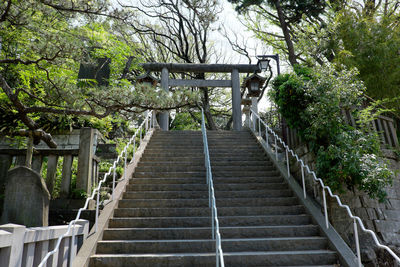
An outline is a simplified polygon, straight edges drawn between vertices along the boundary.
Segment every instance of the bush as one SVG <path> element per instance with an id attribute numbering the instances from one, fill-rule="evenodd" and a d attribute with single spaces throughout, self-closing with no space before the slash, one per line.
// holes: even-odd
<path id="1" fill-rule="evenodd" d="M 370 131 L 368 122 L 374 119 L 371 108 L 362 109 L 365 87 L 357 78 L 357 72 L 353 70 L 336 71 L 334 67 L 330 65 L 313 69 L 297 66 L 292 74 L 280 75 L 273 83 L 273 89 L 270 93 L 270 97 L 277 105 L 279 111 L 286 120 L 289 126 L 297 130 L 301 138 L 310 148 L 317 157 L 317 175 L 323 179 L 333 190 L 341 192 L 344 188 L 351 189 L 357 188 L 366 192 L 373 198 L 377 198 L 381 201 L 385 200 L 386 194 L 384 187 L 391 184 L 394 175 L 381 156 L 380 144 L 377 134 Z M 356 128 L 347 124 L 342 116 L 342 109 L 350 111 L 358 123 Z"/>

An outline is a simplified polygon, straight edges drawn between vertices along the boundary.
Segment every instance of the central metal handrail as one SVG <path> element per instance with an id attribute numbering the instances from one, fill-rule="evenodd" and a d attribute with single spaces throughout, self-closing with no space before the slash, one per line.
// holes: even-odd
<path id="1" fill-rule="evenodd" d="M 290 178 L 289 153 L 290 152 L 292 156 L 296 158 L 297 161 L 300 165 L 302 177 L 303 196 L 305 200 L 307 196 L 305 185 L 304 169 L 306 169 L 307 173 L 312 175 L 313 179 L 321 185 L 324 209 L 324 211 L 326 228 L 329 228 L 329 224 L 325 189 L 333 199 L 335 198 L 340 207 L 344 208 L 347 212 L 348 216 L 353 220 L 354 235 L 357 255 L 358 265 L 360 267 L 362 266 L 360 249 L 358 231 L 357 222 L 363 232 L 369 233 L 372 237 L 375 243 L 379 248 L 384 249 L 395 259 L 397 263 L 400 263 L 400 258 L 387 246 L 380 243 L 376 235 L 372 230 L 366 229 L 361 219 L 357 216 L 353 215 L 348 205 L 343 205 L 339 196 L 332 193 L 331 187 L 325 185 L 321 178 L 317 177 L 315 172 L 310 170 L 309 166 L 303 162 L 295 152 L 291 149 L 286 144 L 267 124 L 266 122 L 262 121 L 257 112 L 250 110 L 252 119 L 249 119 L 249 126 L 250 130 L 252 130 L 254 134 L 261 136 L 261 124 L 265 126 L 266 131 L 265 138 L 265 142 L 268 149 L 269 147 L 269 132 L 274 137 L 275 151 L 275 157 L 278 162 L 278 155 L 277 142 L 278 140 L 285 149 L 286 156 L 287 174 Z M 257 133 L 256 126 L 256 119 L 258 122 L 258 131 Z"/>
<path id="2" fill-rule="evenodd" d="M 209 207 L 211 208 L 212 220 L 212 239 L 216 241 L 216 266 L 219 267 L 219 266 L 224 267 L 224 261 L 222 248 L 221 243 L 221 237 L 219 229 L 219 220 L 218 220 L 216 204 L 215 193 L 213 182 L 211 167 L 209 153 L 207 135 L 205 124 L 204 112 L 202 108 L 202 121 L 201 125 L 203 141 L 204 149 L 205 160 L 206 174 L 209 196 Z"/>

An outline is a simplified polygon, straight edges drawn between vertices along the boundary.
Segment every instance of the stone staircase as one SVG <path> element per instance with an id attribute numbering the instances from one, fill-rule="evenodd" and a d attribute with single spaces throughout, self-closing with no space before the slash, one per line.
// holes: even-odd
<path id="1" fill-rule="evenodd" d="M 183 131 L 179 132 L 167 132 L 157 131 L 152 138 L 109 224 L 103 235 L 103 240 L 98 242 L 96 254 L 91 257 L 90 266 L 215 266 L 215 241 L 211 240 L 211 218 L 208 206 L 208 190 L 206 185 L 202 137 L 200 132 Z M 256 141 L 249 132 L 216 132 L 208 131 L 208 138 L 222 240 L 222 246 L 226 266 L 333 266 L 338 263 L 338 254 L 328 248 L 328 240 L 320 234 L 320 230 L 305 210 Z"/>

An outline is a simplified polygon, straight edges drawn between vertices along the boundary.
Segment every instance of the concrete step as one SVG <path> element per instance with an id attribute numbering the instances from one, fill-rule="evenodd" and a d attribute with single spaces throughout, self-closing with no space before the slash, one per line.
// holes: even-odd
<path id="1" fill-rule="evenodd" d="M 213 169 L 217 167 L 217 166 L 226 167 L 233 166 L 231 167 L 250 166 L 259 166 L 274 167 L 274 166 L 271 161 L 263 160 L 253 160 L 247 161 L 241 160 L 239 159 L 235 161 L 227 159 L 227 160 L 222 159 L 218 161 L 216 161 L 216 160 L 212 162 L 212 167 Z M 164 166 L 172 164 L 178 166 L 186 167 L 195 166 L 200 166 L 204 168 L 204 160 L 202 161 L 190 160 L 186 160 L 182 159 L 182 161 L 178 162 L 173 162 L 167 160 L 167 159 L 164 161 L 145 161 L 139 162 L 138 166 L 141 167 Z"/>
<path id="2" fill-rule="evenodd" d="M 143 153 L 145 154 L 141 157 L 141 162 L 161 161 L 176 162 L 204 162 L 204 154 L 188 154 L 184 156 L 173 153 L 170 153 L 170 155 L 150 154 Z M 265 154 L 255 155 L 228 155 L 224 154 L 220 157 L 210 157 L 212 160 L 212 164 L 213 162 L 226 161 L 234 163 L 237 162 L 245 162 L 252 161 L 269 160 Z"/>
<path id="3" fill-rule="evenodd" d="M 104 240 L 124 240 L 145 239 L 149 240 L 170 239 L 211 239 L 211 227 L 186 227 L 184 228 L 109 228 L 105 230 L 103 237 Z M 319 236 L 319 230 L 317 225 L 281 225 L 279 226 L 246 226 L 224 227 L 220 227 L 220 231 L 222 238 L 256 238 L 265 237 L 263 238 L 272 237 L 304 237 Z"/>
<path id="4" fill-rule="evenodd" d="M 190 171 L 172 172 L 155 171 L 157 172 L 137 172 L 135 171 L 133 175 L 134 178 L 166 178 L 170 177 L 179 178 L 188 178 L 205 177 L 205 170 L 203 171 Z"/>
<path id="5" fill-rule="evenodd" d="M 152 253 L 198 253 L 215 251 L 215 240 L 210 240 L 200 239 L 198 240 L 113 240 L 99 241 L 96 252 L 98 254 L 107 254 Z M 292 251 L 303 250 L 312 250 L 327 249 L 327 242 L 326 238 L 320 237 L 294 237 L 290 238 L 286 237 L 284 238 L 260 238 L 226 239 L 222 239 L 222 247 L 224 252 L 259 251 L 283 251 L 288 250 Z"/>
<path id="6" fill-rule="evenodd" d="M 134 191 L 138 192 L 143 191 L 198 191 L 207 191 L 208 189 L 204 179 L 201 180 L 202 184 L 195 184 L 191 183 L 181 184 L 155 184 L 146 183 L 148 184 L 136 183 L 134 181 L 135 178 L 129 181 L 131 184 L 127 185 L 126 192 Z M 234 183 L 230 184 L 228 183 L 224 183 L 214 184 L 214 189 L 217 191 L 224 190 L 241 191 L 261 189 L 280 190 L 284 190 L 288 189 L 288 185 L 285 183 L 272 183 L 267 182 L 263 183 L 246 183 Z M 148 181 L 148 179 L 140 179 L 143 180 Z M 282 181 L 279 177 L 277 180 Z"/>
<path id="7" fill-rule="evenodd" d="M 337 263 L 337 253 L 329 250 L 308 250 L 306 251 L 282 251 L 260 252 L 230 252 L 224 253 L 224 258 L 225 266 L 233 267 L 240 266 L 291 266 L 294 262 L 298 266 L 307 266 L 314 265 L 318 266 L 325 265 L 332 265 Z M 169 267 L 194 266 L 204 267 L 205 266 L 215 266 L 215 253 L 181 253 L 171 254 L 167 253 L 158 255 L 150 254 L 108 254 L 102 255 L 96 254 L 91 257 L 90 266 L 97 267 L 102 267 L 111 266 L 115 267 L 140 266 L 150 266 L 154 267 L 169 266 Z"/>
<path id="8" fill-rule="evenodd" d="M 157 184 L 177 184 L 181 185 L 186 184 L 195 184 L 206 183 L 206 178 L 204 177 L 199 177 L 195 178 L 134 178 L 130 179 L 129 183 L 132 185 L 135 184 L 144 184 L 148 185 Z"/>
<path id="9" fill-rule="evenodd" d="M 216 169 L 215 171 L 212 167 L 212 173 L 214 178 L 223 177 L 263 177 L 280 176 L 280 172 L 275 169 L 270 168 L 272 169 L 262 171 L 258 170 L 252 171 L 254 170 L 242 170 L 244 171 L 236 170 L 222 170 Z"/>
<path id="10" fill-rule="evenodd" d="M 204 171 L 206 166 L 200 164 L 196 166 L 195 165 L 181 164 L 154 164 L 151 166 L 147 166 L 139 165 L 135 170 L 135 172 L 185 172 Z M 255 165 L 227 166 L 228 165 L 222 166 L 212 164 L 212 169 L 213 173 L 216 172 L 231 172 L 242 171 L 240 172 L 249 171 L 276 171 L 275 167 L 271 165 Z"/>
<path id="11" fill-rule="evenodd" d="M 161 171 L 157 170 L 152 172 L 148 171 L 149 172 L 139 171 L 135 171 L 133 175 L 134 178 L 166 178 L 170 177 L 179 178 L 188 178 L 205 177 L 206 171 L 183 171 L 185 170 L 179 171 Z M 212 170 L 213 177 L 217 178 L 226 177 L 230 178 L 239 177 L 261 177 L 265 178 L 273 176 L 278 176 L 281 174 L 277 170 L 255 171 L 251 171 L 243 170 L 245 171 L 217 170 Z"/>
<path id="12" fill-rule="evenodd" d="M 192 148 L 202 148 L 203 150 L 204 145 L 202 140 L 191 140 L 187 141 L 181 140 L 173 140 L 175 141 L 169 140 L 171 141 L 152 141 L 148 144 L 147 148 L 158 148 L 162 149 L 181 148 L 189 147 Z M 259 147 L 256 141 L 252 139 L 242 140 L 239 142 L 236 140 L 229 141 L 211 140 L 208 142 L 209 148 L 223 148 L 235 146 L 237 148 Z"/>
<path id="13" fill-rule="evenodd" d="M 208 198 L 209 196 L 208 191 L 203 190 L 201 191 L 149 191 L 134 192 L 128 191 L 123 194 L 123 199 L 177 199 Z M 217 199 L 230 197 L 231 198 L 248 198 L 252 197 L 254 198 L 277 197 L 289 197 L 293 195 L 292 190 L 241 190 L 239 191 L 216 191 L 215 196 Z"/>
<path id="14" fill-rule="evenodd" d="M 191 207 L 208 207 L 208 198 L 199 198 L 197 199 L 125 199 L 119 200 L 118 207 L 123 208 L 148 208 L 163 207 L 167 208 L 182 207 L 190 208 Z"/>
<path id="15" fill-rule="evenodd" d="M 114 218 L 110 219 L 109 228 L 136 228 L 140 227 L 147 228 L 160 228 L 193 227 L 209 227 L 211 223 L 210 217 L 206 216 L 197 217 L 193 216 L 191 217 L 152 217 L 132 218 L 128 217 Z M 220 226 L 253 226 L 276 225 L 306 225 L 310 223 L 310 217 L 307 215 L 301 214 L 303 215 L 274 215 L 252 216 L 219 216 Z"/>
<path id="16" fill-rule="evenodd" d="M 123 199 L 119 200 L 118 206 L 121 208 L 142 208 L 163 207 L 167 208 L 180 207 L 208 207 L 208 198 L 198 198 L 196 199 Z M 298 200 L 294 197 L 271 197 L 267 198 L 222 198 L 216 199 L 217 207 L 247 207 L 274 206 L 279 206 L 298 205 Z"/>
<path id="17" fill-rule="evenodd" d="M 191 208 L 117 208 L 114 212 L 114 217 L 179 217 L 202 216 L 210 216 L 210 208 L 206 207 L 193 207 Z M 294 206 L 283 206 L 261 207 L 222 207 L 218 208 L 218 216 L 229 216 L 264 215 L 286 215 L 305 214 L 304 206 L 299 205 Z"/>

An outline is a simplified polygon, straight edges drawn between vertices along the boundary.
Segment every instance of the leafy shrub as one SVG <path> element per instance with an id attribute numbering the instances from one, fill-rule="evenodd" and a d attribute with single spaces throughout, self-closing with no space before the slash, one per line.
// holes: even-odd
<path id="1" fill-rule="evenodd" d="M 317 158 L 317 175 L 322 178 L 333 190 L 342 192 L 344 188 L 351 189 L 357 188 L 368 193 L 370 197 L 384 201 L 386 194 L 384 187 L 392 183 L 393 173 L 381 156 L 380 144 L 377 134 L 370 131 L 369 124 L 375 117 L 371 108 L 362 109 L 365 87 L 357 78 L 357 72 L 353 70 L 346 70 L 336 71 L 334 66 L 326 66 L 313 69 L 297 66 L 293 73 L 282 75 L 273 81 L 273 89 L 270 93 L 270 97 L 277 105 L 279 111 L 286 120 L 289 126 L 297 130 L 302 140 L 306 142 Z M 346 123 L 341 113 L 343 109 L 351 112 L 358 123 L 356 129 Z"/>

